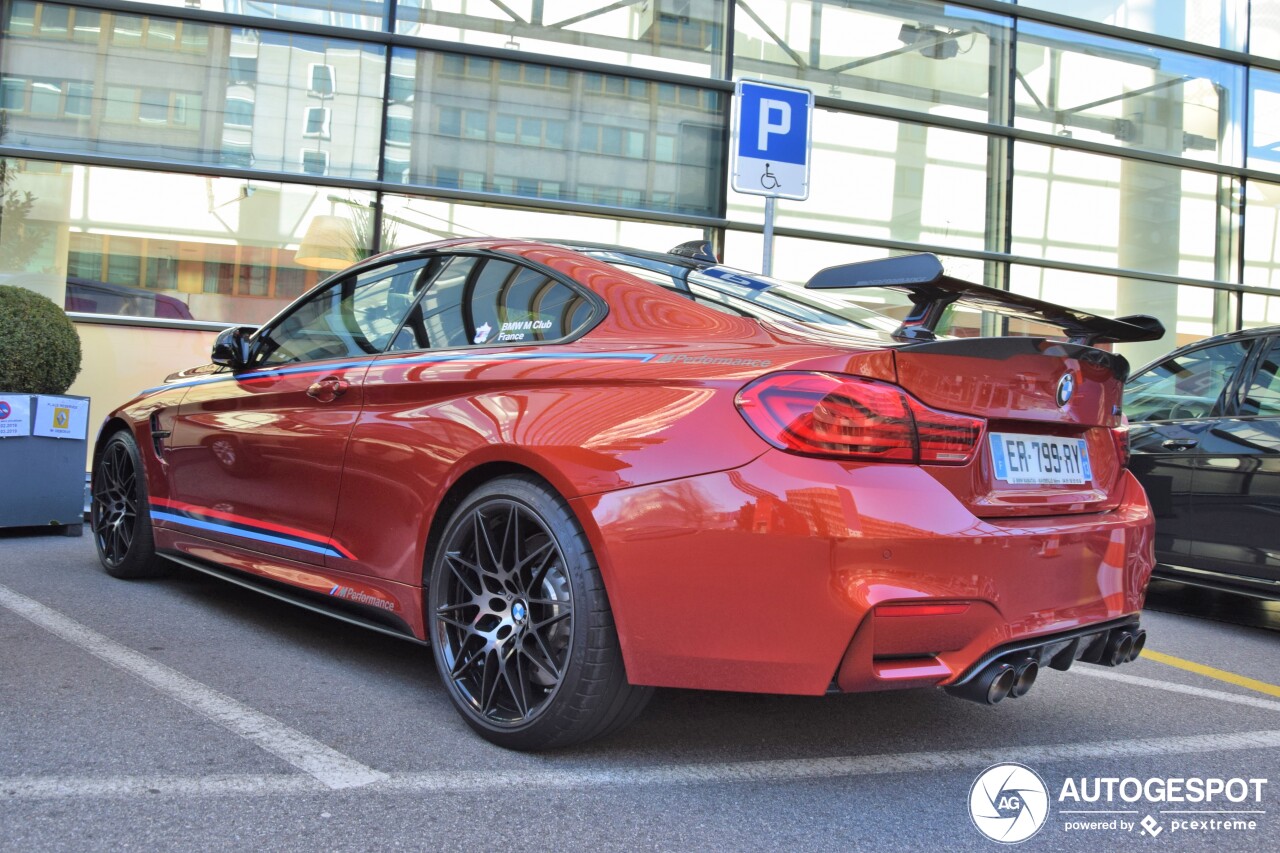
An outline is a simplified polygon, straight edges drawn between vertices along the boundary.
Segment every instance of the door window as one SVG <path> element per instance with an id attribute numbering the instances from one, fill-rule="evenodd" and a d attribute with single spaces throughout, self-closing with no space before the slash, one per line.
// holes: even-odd
<path id="1" fill-rule="evenodd" d="M 1223 392 L 1243 362 L 1251 345 L 1251 341 L 1235 341 L 1202 348 L 1165 360 L 1131 380 L 1126 387 L 1124 409 L 1131 422 L 1191 419 L 1207 417 L 1218 412 L 1218 405 Z"/>
<path id="2" fill-rule="evenodd" d="M 1260 362 L 1254 379 L 1241 404 L 1239 414 L 1249 416 L 1280 417 L 1280 340 L 1271 344 L 1267 352 Z"/>
<path id="3" fill-rule="evenodd" d="M 372 355 L 383 351 L 401 324 L 419 290 L 428 261 L 419 259 L 382 266 L 335 282 L 309 298 L 261 336 L 259 344 L 259 364 L 270 365 L 336 358 Z"/>
<path id="4" fill-rule="evenodd" d="M 585 327 L 592 317 L 592 306 L 586 297 L 573 288 L 539 271 L 513 262 L 458 255 L 439 271 L 392 344 L 391 349 L 450 348 L 472 346 L 519 345 L 565 338 Z"/>

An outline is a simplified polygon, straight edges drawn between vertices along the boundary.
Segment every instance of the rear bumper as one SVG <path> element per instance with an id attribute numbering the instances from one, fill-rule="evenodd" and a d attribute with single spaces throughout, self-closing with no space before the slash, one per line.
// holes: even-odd
<path id="1" fill-rule="evenodd" d="M 853 465 L 771 452 L 739 469 L 578 499 L 574 503 L 599 560 L 618 627 L 629 678 L 635 684 L 777 693 L 822 694 L 835 682 L 842 690 L 863 691 L 956 683 L 992 650 L 1024 640 L 1127 619 L 1140 611 L 1152 566 L 1152 515 L 1140 485 L 1126 472 L 1122 499 L 1115 511 L 1066 517 L 978 520 L 922 468 L 887 464 Z M 957 605 L 936 616 L 895 604 L 947 603 Z"/>

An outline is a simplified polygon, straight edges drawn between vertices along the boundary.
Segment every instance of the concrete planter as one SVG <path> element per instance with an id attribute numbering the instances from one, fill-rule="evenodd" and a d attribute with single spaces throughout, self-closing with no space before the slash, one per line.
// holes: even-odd
<path id="1" fill-rule="evenodd" d="M 0 527 L 59 527 L 69 536 L 83 536 L 84 490 L 87 441 L 88 397 L 4 394 L 0 392 L 0 459 Z"/>

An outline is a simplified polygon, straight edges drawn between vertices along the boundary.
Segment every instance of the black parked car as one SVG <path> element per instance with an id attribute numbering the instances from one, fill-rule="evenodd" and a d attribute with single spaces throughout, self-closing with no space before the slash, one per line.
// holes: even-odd
<path id="1" fill-rule="evenodd" d="M 1155 575 L 1185 583 L 1280 599 L 1280 325 L 1212 337 L 1181 348 L 1139 371 L 1127 382 L 1124 407 L 1130 422 L 1131 468 L 1145 487 L 1157 516 Z"/>

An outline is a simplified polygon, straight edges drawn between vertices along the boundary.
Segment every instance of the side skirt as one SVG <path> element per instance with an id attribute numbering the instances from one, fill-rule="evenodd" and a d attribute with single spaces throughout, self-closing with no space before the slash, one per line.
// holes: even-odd
<path id="1" fill-rule="evenodd" d="M 341 601 L 342 610 L 336 609 L 332 598 L 316 593 L 289 587 L 283 584 L 210 564 L 175 552 L 159 551 L 159 555 L 182 566 L 322 615 L 422 646 L 431 645 L 413 635 L 408 625 L 398 618 L 377 609 L 346 601 Z"/>

